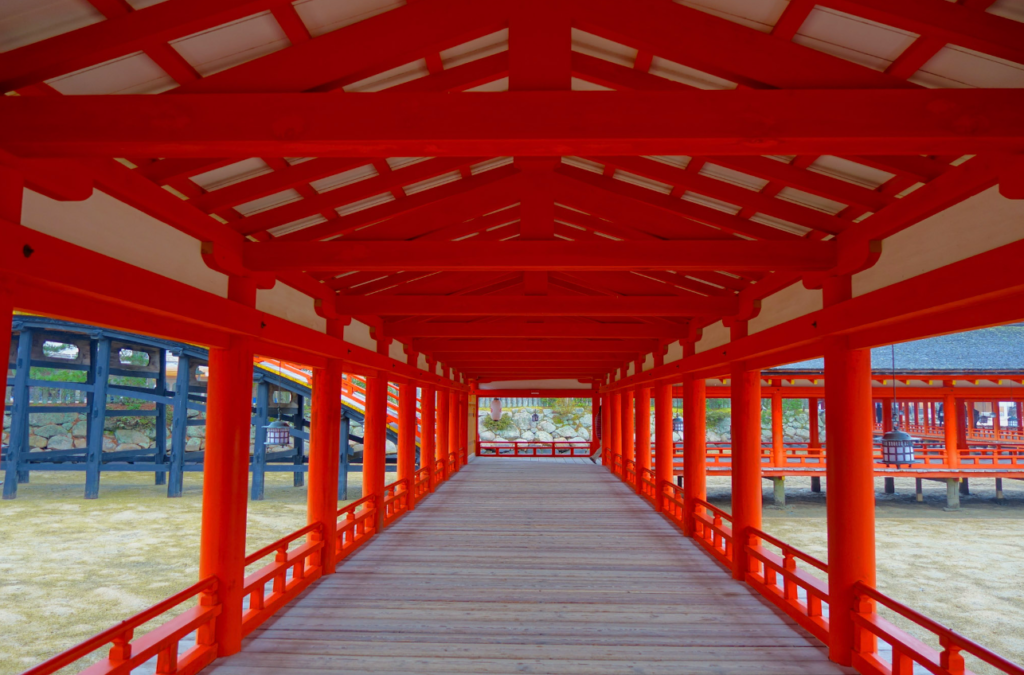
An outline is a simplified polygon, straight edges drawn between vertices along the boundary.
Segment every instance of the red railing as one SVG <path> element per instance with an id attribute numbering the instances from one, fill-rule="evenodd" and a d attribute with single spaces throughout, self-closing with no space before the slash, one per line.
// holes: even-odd
<path id="1" fill-rule="evenodd" d="M 683 489 L 670 481 L 661 481 L 661 509 L 663 514 L 668 518 L 676 523 L 680 528 L 684 528 L 685 512 L 685 507 L 683 493 Z"/>
<path id="2" fill-rule="evenodd" d="M 430 487 L 430 471 L 427 467 L 417 470 L 413 478 L 413 500 L 416 504 L 429 493 Z"/>
<path id="3" fill-rule="evenodd" d="M 216 596 L 217 580 L 211 576 L 132 617 L 24 672 L 23 675 L 49 675 L 106 646 L 111 645 L 108 657 L 80 672 L 90 675 L 109 675 L 129 673 L 156 656 L 157 660 L 156 672 L 162 675 L 184 675 L 197 672 L 216 658 L 215 619 L 222 611 Z M 190 600 L 199 596 L 198 606 L 188 609 L 138 638 L 134 636 L 135 629 Z M 179 642 L 194 631 L 196 635 L 195 646 L 179 655 Z"/>
<path id="4" fill-rule="evenodd" d="M 643 468 L 640 473 L 640 494 L 654 504 L 657 497 L 657 488 L 653 471 L 651 469 Z"/>
<path id="5" fill-rule="evenodd" d="M 337 511 L 336 559 L 339 562 L 356 550 L 377 532 L 377 501 L 374 495 L 368 495 L 342 508 Z"/>
<path id="6" fill-rule="evenodd" d="M 322 574 L 319 552 L 323 547 L 323 536 L 322 523 L 313 523 L 247 556 L 244 563 L 247 567 L 272 554 L 276 557 L 273 561 L 246 577 L 244 581 L 243 593 L 249 597 L 249 608 L 243 614 L 242 633 L 247 635 L 273 615 L 279 609 L 290 601 Z M 289 550 L 291 546 L 307 535 L 308 539 Z M 272 584 L 270 595 L 266 593 L 268 583 Z"/>
<path id="7" fill-rule="evenodd" d="M 914 671 L 914 665 L 918 664 L 934 675 L 970 675 L 964 660 L 964 652 L 1007 675 L 1024 675 L 1024 669 L 987 649 L 892 599 L 871 587 L 858 583 L 854 588 L 856 609 L 853 614 L 855 628 L 854 665 L 862 675 L 911 675 Z M 941 651 L 936 650 L 900 629 L 875 613 L 875 602 L 937 636 Z M 878 638 L 892 647 L 891 660 L 886 662 L 876 647 Z"/>
<path id="8" fill-rule="evenodd" d="M 828 574 L 827 564 L 757 529 L 752 529 L 748 534 L 745 549 L 756 569 L 747 573 L 747 582 L 821 641 L 828 644 L 828 621 L 823 615 L 822 606 L 830 604 L 827 583 L 797 568 L 797 560 Z M 778 554 L 765 548 L 766 544 L 780 549 Z"/>
<path id="9" fill-rule="evenodd" d="M 729 514 L 703 500 L 694 499 L 694 512 L 692 516 L 694 520 L 694 538 L 704 546 L 714 557 L 727 566 L 731 566 L 733 555 L 732 519 Z M 722 523 L 729 523 L 728 527 Z"/>
<path id="10" fill-rule="evenodd" d="M 447 462 L 447 473 L 449 477 L 454 474 L 456 470 L 457 466 L 456 461 L 456 454 L 449 454 Z"/>
<path id="11" fill-rule="evenodd" d="M 383 523 L 385 527 L 389 526 L 404 513 L 409 510 L 411 493 L 408 483 L 408 479 L 401 479 L 393 483 L 385 486 L 382 499 Z"/>
<path id="12" fill-rule="evenodd" d="M 623 467 L 622 458 L 621 454 L 612 454 L 612 463 L 611 468 L 613 473 L 621 478 L 623 475 Z"/>
<path id="13" fill-rule="evenodd" d="M 532 441 L 528 442 L 498 441 L 477 441 L 475 455 L 480 456 L 526 457 L 593 457 L 593 449 L 589 441 L 574 441 L 554 442 Z"/>
<path id="14" fill-rule="evenodd" d="M 444 460 L 436 460 L 434 468 L 434 481 L 435 485 L 438 485 L 445 480 L 445 464 Z"/>

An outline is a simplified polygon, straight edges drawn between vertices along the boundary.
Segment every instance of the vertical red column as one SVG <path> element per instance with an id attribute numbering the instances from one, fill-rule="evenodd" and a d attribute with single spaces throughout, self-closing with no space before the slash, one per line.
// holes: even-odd
<path id="1" fill-rule="evenodd" d="M 335 553 L 338 496 L 341 399 L 342 361 L 335 359 L 328 359 L 326 368 L 314 370 L 312 392 L 312 415 L 310 433 L 307 503 L 307 523 L 321 523 L 323 548 L 319 554 L 324 575 L 334 573 L 336 564 Z M 264 432 L 257 428 L 257 433 Z"/>
<path id="2" fill-rule="evenodd" d="M 761 529 L 762 520 L 761 455 L 761 371 L 746 369 L 743 364 L 734 364 L 732 371 L 731 391 L 732 401 L 732 507 L 733 529 L 733 578 L 743 581 L 751 567 L 745 550 L 750 528 Z"/>
<path id="3" fill-rule="evenodd" d="M 453 469 L 453 473 L 458 471 L 460 467 L 460 463 L 459 456 L 460 452 L 459 441 L 459 393 L 453 388 L 449 393 L 449 418 L 448 429 L 449 433 L 448 450 L 449 456 L 454 459 Z"/>
<path id="4" fill-rule="evenodd" d="M 895 405 L 894 399 L 887 399 L 882 399 L 883 403 L 883 407 L 882 424 L 883 432 L 893 431 L 893 420 Z"/>
<path id="5" fill-rule="evenodd" d="M 828 417 L 829 458 L 826 468 L 828 486 L 827 515 L 830 609 L 829 658 L 842 665 L 851 665 L 855 629 L 850 616 L 854 606 L 853 586 L 859 581 L 873 587 L 875 582 L 875 511 L 873 460 L 873 417 L 870 350 L 850 348 L 844 339 L 835 339 L 827 345 L 825 353 L 825 382 Z"/>
<path id="6" fill-rule="evenodd" d="M 621 431 L 623 464 L 624 470 L 626 462 L 632 461 L 635 462 L 635 436 L 633 407 L 634 403 L 634 395 L 632 391 L 622 391 L 621 415 L 622 425 Z"/>
<path id="7" fill-rule="evenodd" d="M 435 487 L 434 467 L 436 462 L 435 451 L 436 418 L 435 401 L 435 390 L 433 385 L 423 385 L 421 399 L 421 444 L 420 448 L 421 468 L 428 469 L 430 490 L 433 491 Z"/>
<path id="8" fill-rule="evenodd" d="M 436 429 L 436 444 L 435 448 L 436 460 L 442 462 L 442 476 L 444 481 L 449 477 L 448 470 L 448 452 L 449 394 L 447 388 L 439 388 L 437 392 L 436 414 L 437 418 Z M 445 376 L 447 376 L 447 369 L 445 369 Z"/>
<path id="9" fill-rule="evenodd" d="M 819 420 L 818 407 L 818 398 L 808 398 L 809 418 L 809 448 L 820 448 Z"/>
<path id="10" fill-rule="evenodd" d="M 460 395 L 460 412 L 459 435 L 461 452 L 460 457 L 461 464 L 464 465 L 468 462 L 469 456 L 468 433 L 468 428 L 470 417 L 470 407 L 469 394 L 463 391 Z"/>
<path id="11" fill-rule="evenodd" d="M 644 470 L 651 470 L 650 416 L 651 408 L 651 389 L 641 387 L 636 390 L 635 397 L 635 425 L 636 443 L 635 447 L 636 465 L 636 492 L 642 492 L 643 486 L 642 479 Z"/>
<path id="12" fill-rule="evenodd" d="M 591 408 L 590 445 L 590 451 L 591 455 L 597 454 L 599 440 L 598 427 L 598 414 L 600 398 L 595 391 L 591 398 Z M 602 463 L 604 461 L 602 455 Z"/>
<path id="13" fill-rule="evenodd" d="M 672 422 L 672 386 L 669 381 L 661 380 L 655 386 L 655 474 L 654 479 L 655 487 L 655 506 L 658 511 L 663 510 L 663 504 L 664 482 L 672 483 L 674 474 L 674 452 Z"/>
<path id="14" fill-rule="evenodd" d="M 1001 433 L 1000 410 L 998 401 L 992 401 L 991 404 L 993 416 L 993 432 L 994 440 L 998 441 L 1001 437 Z"/>
<path id="15" fill-rule="evenodd" d="M 957 412 L 957 402 L 953 393 L 949 391 L 944 396 L 943 404 L 944 420 L 944 434 L 946 461 L 948 468 L 958 468 L 960 464 L 959 459 L 959 421 Z"/>
<path id="16" fill-rule="evenodd" d="M 387 415 L 387 381 L 382 373 L 375 373 L 366 376 L 366 392 L 364 430 L 363 469 L 363 496 L 375 495 L 378 499 L 377 507 L 381 509 L 380 499 L 383 497 L 385 484 L 386 435 Z M 378 513 L 378 526 L 382 528 L 382 513 Z"/>
<path id="17" fill-rule="evenodd" d="M 20 223 L 21 219 L 24 188 L 24 183 L 21 175 L 5 167 L 0 167 L 0 217 L 14 223 Z M 9 362 L 10 344 L 14 306 L 11 290 L 0 284 L 0 359 L 3 359 L 2 369 L 3 379 L 5 388 Z M 0 397 L 0 419 L 4 413 L 6 395 Z"/>
<path id="18" fill-rule="evenodd" d="M 957 400 L 954 408 L 955 412 L 955 425 L 957 433 L 957 448 L 961 450 L 965 450 L 969 448 L 968 439 L 968 434 L 971 416 L 969 413 L 973 406 L 972 402 Z"/>
<path id="19" fill-rule="evenodd" d="M 617 391 L 611 395 L 611 408 L 610 412 L 611 424 L 611 455 L 612 453 L 611 465 L 614 473 L 617 459 L 621 465 L 622 459 L 622 391 Z"/>
<path id="20" fill-rule="evenodd" d="M 684 508 L 685 513 L 684 533 L 692 537 L 694 532 L 694 499 L 706 500 L 706 382 L 702 379 L 695 379 L 691 374 L 684 379 Z"/>
<path id="21" fill-rule="evenodd" d="M 398 480 L 405 480 L 409 496 L 407 505 L 410 511 L 414 508 L 414 501 L 412 497 L 413 485 L 415 478 L 415 442 L 417 422 L 416 415 L 416 384 L 410 382 L 399 384 L 398 439 L 397 474 Z"/>
<path id="22" fill-rule="evenodd" d="M 253 352 L 249 339 L 231 336 L 227 349 L 214 348 L 209 351 L 209 378 L 207 396 L 206 452 L 204 461 L 199 574 L 201 580 L 214 575 L 218 581 L 218 595 L 222 608 L 216 628 L 219 657 L 237 653 L 241 647 L 247 496 L 253 365 Z"/>
<path id="23" fill-rule="evenodd" d="M 776 467 L 783 467 L 785 463 L 784 434 L 783 431 L 783 403 L 781 391 L 778 390 L 781 386 L 781 381 L 773 381 L 773 391 L 771 397 L 771 423 L 772 445 L 772 465 Z"/>
<path id="24" fill-rule="evenodd" d="M 612 466 L 612 428 L 611 395 L 606 393 L 601 396 L 601 412 L 600 419 L 601 429 L 602 465 L 608 466 Z"/>

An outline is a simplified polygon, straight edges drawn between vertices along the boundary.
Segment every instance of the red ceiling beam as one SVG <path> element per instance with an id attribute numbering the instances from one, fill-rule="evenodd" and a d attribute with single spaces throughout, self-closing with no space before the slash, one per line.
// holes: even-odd
<path id="1" fill-rule="evenodd" d="M 973 90 L 782 91 L 604 92 L 512 92 L 457 96 L 442 93 L 345 96 L 326 94 L 264 94 L 153 96 L 2 97 L 0 110 L 6 123 L 0 129 L 0 144 L 22 156 L 161 156 L 165 157 L 232 156 L 487 156 L 789 154 L 968 154 L 1024 151 L 1024 91 L 1011 89 Z"/>
<path id="2" fill-rule="evenodd" d="M 556 352 L 552 351 L 544 352 L 440 352 L 436 351 L 431 353 L 435 359 L 447 363 L 455 363 L 460 360 L 476 362 L 507 362 L 518 363 L 522 359 L 528 359 L 535 362 L 566 362 L 574 359 L 608 361 L 613 361 L 616 367 L 625 361 L 637 358 L 637 353 L 625 351 L 619 352 L 589 352 L 567 351 Z"/>
<path id="3" fill-rule="evenodd" d="M 412 346 L 416 351 L 433 353 L 450 351 L 460 353 L 479 352 L 492 353 L 497 352 L 513 354 L 519 353 L 568 352 L 574 353 L 591 352 L 615 352 L 648 353 L 657 346 L 657 340 L 651 339 L 620 340 L 564 339 L 525 340 L 521 339 L 457 339 L 435 338 L 418 338 L 412 340 Z"/>
<path id="4" fill-rule="evenodd" d="M 618 338 L 652 340 L 658 339 L 677 340 L 685 336 L 687 329 L 682 323 L 677 330 L 674 326 L 665 326 L 634 323 L 613 323 L 552 321 L 540 323 L 535 323 L 518 320 L 479 321 L 467 322 L 447 322 L 441 323 L 418 320 L 402 322 L 401 326 L 385 322 L 386 333 L 396 338 L 519 338 L 574 338 L 587 339 Z"/>
<path id="5" fill-rule="evenodd" d="M 456 242 L 286 242 L 247 243 L 243 248 L 243 262 L 248 269 L 256 271 L 337 271 L 360 270 L 401 271 L 432 270 L 470 271 L 505 271 L 704 270 L 774 270 L 823 271 L 833 268 L 837 261 L 835 243 L 799 239 L 785 242 L 718 241 L 616 242 L 513 241 L 496 243 Z"/>
<path id="6" fill-rule="evenodd" d="M 501 295 L 467 296 L 398 295 L 382 296 L 339 296 L 336 303 L 338 313 L 344 315 L 429 316 L 504 316 L 545 317 L 572 316 L 585 317 L 674 316 L 681 317 L 704 316 L 727 316 L 738 312 L 738 303 L 735 298 L 713 298 L 689 294 L 682 296 L 525 296 Z"/>

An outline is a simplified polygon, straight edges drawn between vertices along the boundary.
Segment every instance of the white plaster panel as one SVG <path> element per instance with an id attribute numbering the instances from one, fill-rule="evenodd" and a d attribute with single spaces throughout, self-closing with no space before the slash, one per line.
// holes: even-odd
<path id="1" fill-rule="evenodd" d="M 316 314 L 313 299 L 291 287 L 279 282 L 272 289 L 266 290 L 257 290 L 256 309 L 320 332 L 326 332 L 326 320 Z"/>
<path id="2" fill-rule="evenodd" d="M 642 370 L 645 371 L 652 369 L 654 366 L 654 359 L 653 354 L 647 354 L 644 359 L 642 366 Z"/>
<path id="3" fill-rule="evenodd" d="M 1024 239 L 1024 200 L 1010 200 L 998 195 L 998 187 L 992 187 L 884 240 L 882 253 L 877 265 L 853 276 L 853 295 L 858 296 L 1016 241 Z"/>
<path id="4" fill-rule="evenodd" d="M 702 339 L 698 341 L 695 347 L 696 353 L 700 353 L 727 343 L 730 341 L 730 331 L 719 321 L 703 329 Z"/>
<path id="5" fill-rule="evenodd" d="M 200 244 L 197 240 L 98 190 L 87 200 L 80 202 L 62 202 L 50 199 L 33 191 L 25 190 L 22 224 L 30 228 L 223 297 L 227 296 L 227 277 L 206 267 L 200 253 Z"/>
<path id="6" fill-rule="evenodd" d="M 665 363 L 667 363 L 679 360 L 683 358 L 683 348 L 681 342 L 676 341 L 669 344 L 665 358 Z"/>
<path id="7" fill-rule="evenodd" d="M 354 319 L 344 329 L 344 339 L 346 341 L 372 351 L 376 352 L 376 342 L 371 336 L 369 326 Z"/>
<path id="8" fill-rule="evenodd" d="M 389 346 L 389 356 L 393 359 L 402 363 L 408 363 L 406 355 L 404 351 L 404 344 L 397 341 L 398 340 L 393 340 Z"/>
<path id="9" fill-rule="evenodd" d="M 797 282 L 764 299 L 759 315 L 748 323 L 749 333 L 755 333 L 823 308 L 822 291 L 806 289 L 801 283 Z"/>

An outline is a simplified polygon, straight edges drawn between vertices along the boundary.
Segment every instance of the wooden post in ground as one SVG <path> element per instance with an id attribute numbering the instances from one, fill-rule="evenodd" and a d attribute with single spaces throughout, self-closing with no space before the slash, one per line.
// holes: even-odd
<path id="1" fill-rule="evenodd" d="M 748 558 L 746 551 L 750 528 L 760 529 L 762 525 L 761 408 L 761 376 L 759 370 L 747 370 L 743 364 L 734 364 L 731 374 L 732 420 L 732 506 L 733 528 L 733 577 L 738 580 L 744 580 L 753 563 Z"/>
<path id="2" fill-rule="evenodd" d="M 689 536 L 693 536 L 695 526 L 693 517 L 694 507 L 694 499 L 706 500 L 706 380 L 696 379 L 691 375 L 687 375 L 684 381 L 684 466 L 683 476 L 684 496 L 684 533 Z"/>
<path id="3" fill-rule="evenodd" d="M 321 523 L 323 547 L 320 552 L 320 560 L 323 574 L 334 574 L 336 564 L 335 551 L 337 520 L 339 468 L 339 441 L 341 421 L 341 394 L 342 361 L 328 358 L 326 367 L 314 370 L 312 388 L 312 413 L 310 431 L 307 501 L 307 523 Z M 265 432 L 257 428 L 257 436 Z"/>
<path id="4" fill-rule="evenodd" d="M 408 499 L 408 510 L 413 510 L 414 506 L 412 494 L 415 477 L 415 463 L 416 407 L 416 384 L 409 382 L 399 384 L 398 439 L 397 474 L 398 480 L 407 480 L 406 488 L 409 492 Z"/>
<path id="5" fill-rule="evenodd" d="M 853 586 L 859 581 L 873 587 L 875 583 L 875 536 L 873 452 L 873 408 L 871 398 L 871 377 L 870 350 L 850 348 L 844 339 L 835 339 L 827 345 L 825 353 L 825 384 L 829 418 L 829 458 L 826 469 L 829 490 L 827 512 L 830 609 L 829 655 L 832 661 L 850 666 L 854 642 L 854 628 L 851 617 L 854 606 Z"/>
<path id="6" fill-rule="evenodd" d="M 202 580 L 212 575 L 218 579 L 217 594 L 223 609 L 216 622 L 216 639 L 219 657 L 233 654 L 241 650 L 247 495 L 253 366 L 253 352 L 249 339 L 232 336 L 226 349 L 216 348 L 210 350 L 206 424 L 206 450 L 204 463 L 199 575 Z"/>
<path id="7" fill-rule="evenodd" d="M 917 502 L 923 502 L 923 479 L 919 478 L 915 478 L 915 498 Z"/>
<path id="8" fill-rule="evenodd" d="M 672 483 L 674 472 L 674 451 L 672 421 L 672 384 L 665 380 L 657 382 L 655 389 L 655 471 L 654 479 L 655 485 L 655 506 L 658 511 L 663 511 L 664 482 Z"/>
<path id="9" fill-rule="evenodd" d="M 783 402 L 781 392 L 777 389 L 781 387 L 781 380 L 773 380 L 772 385 L 774 389 L 771 396 L 771 409 L 772 465 L 776 467 L 784 467 L 785 463 L 784 432 L 783 425 Z"/>
<path id="10" fill-rule="evenodd" d="M 636 440 L 635 445 L 636 467 L 636 481 L 635 488 L 639 494 L 643 490 L 642 477 L 643 470 L 651 470 L 651 438 L 650 434 L 651 418 L 651 388 L 636 388 L 635 397 L 635 428 Z"/>

